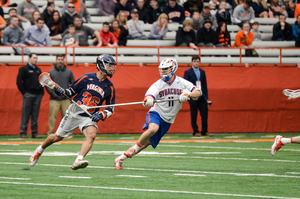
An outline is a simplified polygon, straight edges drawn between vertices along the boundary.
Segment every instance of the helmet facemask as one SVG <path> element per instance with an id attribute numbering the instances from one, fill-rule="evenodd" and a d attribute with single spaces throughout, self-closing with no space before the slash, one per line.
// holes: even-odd
<path id="1" fill-rule="evenodd" d="M 100 55 L 97 59 L 97 69 L 108 76 L 111 77 L 113 76 L 116 70 L 116 65 L 115 61 L 111 56 L 107 55 Z"/>
<path id="2" fill-rule="evenodd" d="M 175 73 L 178 67 L 177 61 L 174 59 L 169 58 L 162 60 L 162 61 L 159 66 L 158 69 L 159 67 L 159 72 L 161 77 L 163 81 L 168 81 Z"/>

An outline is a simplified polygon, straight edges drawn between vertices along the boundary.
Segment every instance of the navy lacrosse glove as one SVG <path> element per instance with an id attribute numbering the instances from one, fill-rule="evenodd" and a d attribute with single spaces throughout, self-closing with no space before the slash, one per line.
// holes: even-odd
<path id="1" fill-rule="evenodd" d="M 101 110 L 101 112 L 97 112 L 92 115 L 91 118 L 93 122 L 98 122 L 99 120 L 103 120 L 104 118 L 104 114 Z"/>
<path id="2" fill-rule="evenodd" d="M 60 87 L 56 87 L 54 90 L 57 95 L 59 96 L 63 96 L 65 94 L 65 90 L 64 89 Z"/>

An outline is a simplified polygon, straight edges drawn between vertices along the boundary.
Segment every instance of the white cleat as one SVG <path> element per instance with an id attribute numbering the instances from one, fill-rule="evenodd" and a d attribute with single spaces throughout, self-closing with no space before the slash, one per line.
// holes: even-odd
<path id="1" fill-rule="evenodd" d="M 122 164 L 124 160 L 125 159 L 121 159 L 120 157 L 117 157 L 114 161 L 115 165 L 115 169 L 119 170 L 122 169 Z"/>
<path id="2" fill-rule="evenodd" d="M 86 168 L 89 164 L 89 162 L 85 160 L 77 160 L 79 161 L 75 161 L 71 167 L 72 170 L 76 170 Z"/>
<path id="3" fill-rule="evenodd" d="M 39 145 L 33 154 L 30 158 L 29 162 L 31 167 L 35 166 L 38 160 L 42 154 L 43 153 L 38 152 L 38 148 L 40 147 Z"/>
<path id="4" fill-rule="evenodd" d="M 274 156 L 277 151 L 284 145 L 281 140 L 281 139 L 284 137 L 279 135 L 277 136 L 276 136 L 275 140 L 271 148 L 271 155 Z"/>

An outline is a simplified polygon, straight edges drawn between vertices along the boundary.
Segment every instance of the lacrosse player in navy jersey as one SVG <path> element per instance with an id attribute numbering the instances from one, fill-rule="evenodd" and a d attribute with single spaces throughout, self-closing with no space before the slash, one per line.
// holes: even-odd
<path id="1" fill-rule="evenodd" d="M 115 159 L 115 169 L 122 169 L 122 164 L 125 159 L 130 158 L 144 149 L 150 145 L 154 148 L 158 145 L 161 139 L 169 129 L 171 125 L 174 121 L 178 113 L 182 106 L 182 102 L 187 102 L 191 98 L 199 98 L 202 94 L 201 90 L 200 90 L 190 82 L 182 78 L 175 75 L 178 65 L 175 59 L 166 58 L 168 59 L 163 59 L 158 68 L 161 76 L 161 79 L 152 84 L 146 93 L 143 106 L 147 107 L 151 107 L 149 111 L 146 116 L 146 122 L 143 127 L 143 130 L 146 130 L 140 137 L 136 143 L 130 148 L 121 155 Z M 159 103 L 155 103 L 155 100 L 165 100 L 167 99 L 178 99 L 178 101 L 170 101 Z"/>
<path id="2" fill-rule="evenodd" d="M 70 85 L 69 89 L 64 89 L 56 85 L 54 92 L 60 96 L 67 95 L 68 97 L 72 97 L 75 102 L 80 105 L 93 106 L 100 106 L 105 101 L 107 105 L 115 104 L 115 90 L 113 84 L 106 76 L 112 77 L 116 70 L 116 61 L 109 55 L 104 54 L 97 57 L 96 63 L 98 71 L 97 73 L 89 73 L 82 76 Z M 84 112 L 76 114 L 71 114 L 75 104 L 71 104 L 61 122 L 55 134 L 49 135 L 43 143 L 39 146 L 37 148 L 30 159 L 30 165 L 34 166 L 45 149 L 52 144 L 60 141 L 69 136 L 78 128 L 83 133 L 86 138 L 74 163 L 71 167 L 74 170 L 87 167 L 89 162 L 83 159 L 91 149 L 98 130 L 96 123 L 101 120 L 103 121 L 112 115 L 113 111 L 112 107 L 107 108 L 103 111 L 100 111 L 99 108 L 89 109 L 91 116 Z"/>

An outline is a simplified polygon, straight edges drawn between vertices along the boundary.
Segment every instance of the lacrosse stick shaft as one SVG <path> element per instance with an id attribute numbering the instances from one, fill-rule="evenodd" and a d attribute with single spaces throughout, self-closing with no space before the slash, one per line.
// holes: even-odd
<path id="1" fill-rule="evenodd" d="M 97 106 L 87 107 L 87 109 L 98 108 L 104 108 L 111 107 L 122 106 L 133 105 L 142 104 L 145 102 L 143 101 L 141 101 L 139 102 L 122 103 L 118 104 L 107 105 Z M 164 100 L 156 100 L 153 102 L 158 103 L 172 101 L 176 101 L 179 99 L 166 99 Z"/>
<path id="2" fill-rule="evenodd" d="M 65 94 L 63 95 L 66 97 L 74 104 L 79 108 L 84 111 L 84 113 L 88 114 L 90 117 L 92 116 L 88 111 L 84 109 L 79 105 L 72 99 L 68 96 Z"/>

